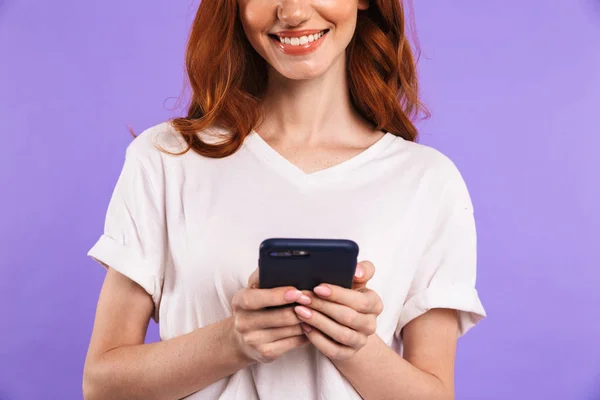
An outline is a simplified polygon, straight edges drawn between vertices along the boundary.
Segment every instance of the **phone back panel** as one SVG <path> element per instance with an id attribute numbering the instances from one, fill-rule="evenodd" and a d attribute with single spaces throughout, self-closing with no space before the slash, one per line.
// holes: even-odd
<path id="1" fill-rule="evenodd" d="M 265 240 L 260 246 L 259 269 L 259 284 L 261 288 L 272 288 L 286 286 L 293 286 L 300 290 L 310 290 L 322 283 L 332 284 L 351 289 L 356 266 L 359 249 L 357 244 L 351 240 L 335 239 L 284 239 L 274 238 Z M 290 255 L 281 255 L 287 252 L 293 253 Z M 278 252 L 279 256 L 273 256 Z"/>

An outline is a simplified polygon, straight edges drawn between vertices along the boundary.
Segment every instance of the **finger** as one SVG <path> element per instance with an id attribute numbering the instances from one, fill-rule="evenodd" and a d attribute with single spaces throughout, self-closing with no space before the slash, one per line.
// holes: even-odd
<path id="1" fill-rule="evenodd" d="M 254 270 L 254 271 L 250 276 L 248 280 L 248 288 L 255 289 L 259 287 L 259 270 L 258 268 Z"/>
<path id="2" fill-rule="evenodd" d="M 373 314 L 365 313 L 361 313 L 352 308 L 345 305 L 322 299 L 313 294 L 311 297 L 312 301 L 308 307 L 312 310 L 316 310 L 337 322 L 340 324 L 367 335 L 371 335 L 375 333 L 376 329 L 376 316 Z"/>
<path id="3" fill-rule="evenodd" d="M 377 293 L 372 290 L 364 288 L 359 290 L 352 290 L 333 285 L 326 284 L 322 284 L 313 289 L 313 291 L 318 297 L 329 301 L 348 306 L 359 313 L 366 314 L 372 314 L 379 315 L 383 310 L 383 305 L 381 300 Z"/>
<path id="4" fill-rule="evenodd" d="M 309 339 L 305 335 L 301 335 L 283 339 L 273 342 L 265 344 L 259 347 L 259 351 L 262 357 L 265 362 L 269 362 L 273 361 L 278 358 L 285 353 L 291 350 L 304 345 L 308 343 Z"/>
<path id="5" fill-rule="evenodd" d="M 279 306 L 294 303 L 302 296 L 302 293 L 293 287 L 279 287 L 281 288 L 267 289 L 242 289 L 235 294 L 232 303 L 233 310 L 260 310 L 267 307 Z"/>
<path id="6" fill-rule="evenodd" d="M 367 282 L 373 277 L 375 272 L 375 268 L 373 264 L 369 261 L 364 260 L 358 263 L 357 265 L 353 282 L 353 289 L 358 289 L 366 286 Z"/>
<path id="7" fill-rule="evenodd" d="M 243 333 L 265 329 L 285 327 L 297 325 L 301 322 L 298 318 L 292 307 L 284 307 L 286 308 L 271 309 L 258 312 L 241 310 L 237 312 L 237 317 L 235 321 L 236 325 L 235 327 L 237 331 Z"/>
<path id="8" fill-rule="evenodd" d="M 366 336 L 356 331 L 338 323 L 319 312 L 315 310 L 311 310 L 303 306 L 296 306 L 295 310 L 300 320 L 314 328 L 315 328 L 327 335 L 332 339 L 340 344 L 357 349 L 363 347 L 366 342 Z"/>
<path id="9" fill-rule="evenodd" d="M 305 333 L 299 323 L 295 325 L 279 328 L 275 328 L 252 331 L 242 336 L 242 339 L 246 345 L 254 347 L 291 337 L 302 335 Z"/>
<path id="10" fill-rule="evenodd" d="M 336 343 L 327 337 L 316 329 L 312 329 L 305 334 L 308 339 L 319 351 L 331 360 L 345 360 L 351 358 L 355 353 L 354 349 Z"/>

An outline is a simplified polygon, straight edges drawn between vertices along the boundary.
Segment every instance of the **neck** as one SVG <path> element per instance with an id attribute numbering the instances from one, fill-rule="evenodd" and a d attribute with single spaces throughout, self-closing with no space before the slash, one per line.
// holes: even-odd
<path id="1" fill-rule="evenodd" d="M 272 69 L 269 72 L 268 89 L 263 101 L 264 115 L 264 121 L 256 128 L 265 139 L 308 144 L 317 144 L 325 141 L 354 140 L 353 134 L 359 135 L 370 128 L 370 124 L 359 115 L 352 105 L 348 88 L 345 58 L 341 56 L 326 72 L 317 78 L 304 80 L 291 80 L 282 76 Z"/>

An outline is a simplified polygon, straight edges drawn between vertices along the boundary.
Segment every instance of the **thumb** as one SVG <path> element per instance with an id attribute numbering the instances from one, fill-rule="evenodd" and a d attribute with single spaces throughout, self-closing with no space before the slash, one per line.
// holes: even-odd
<path id="1" fill-rule="evenodd" d="M 369 261 L 360 261 L 357 265 L 354 277 L 353 284 L 353 289 L 357 290 L 363 288 L 365 288 L 369 280 L 371 280 L 375 272 L 375 268 L 373 264 Z"/>
<path id="2" fill-rule="evenodd" d="M 259 270 L 257 267 L 252 274 L 250 276 L 248 280 L 248 288 L 253 289 L 255 289 L 259 287 Z"/>

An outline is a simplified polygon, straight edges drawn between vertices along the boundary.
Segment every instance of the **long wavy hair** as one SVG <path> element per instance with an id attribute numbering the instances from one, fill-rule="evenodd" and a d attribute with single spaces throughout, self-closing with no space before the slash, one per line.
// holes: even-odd
<path id="1" fill-rule="evenodd" d="M 180 133 L 190 149 L 206 157 L 221 158 L 231 155 L 239 149 L 245 138 L 262 120 L 261 100 L 267 85 L 267 63 L 254 49 L 246 38 L 239 16 L 238 0 L 202 0 L 193 23 L 186 52 L 186 67 L 191 95 L 187 116 L 170 120 L 173 127 Z M 421 113 L 429 116 L 419 99 L 416 60 L 408 39 L 405 21 L 406 7 L 401 0 L 372 0 L 368 10 L 358 12 L 356 31 L 347 49 L 347 68 L 349 87 L 352 102 L 357 111 L 377 129 L 388 132 L 414 142 L 417 137 L 417 130 L 412 121 Z M 198 133 L 215 125 L 225 128 L 230 133 L 225 140 L 216 143 L 203 141 Z"/>

